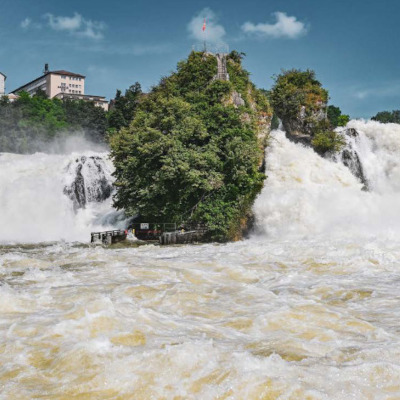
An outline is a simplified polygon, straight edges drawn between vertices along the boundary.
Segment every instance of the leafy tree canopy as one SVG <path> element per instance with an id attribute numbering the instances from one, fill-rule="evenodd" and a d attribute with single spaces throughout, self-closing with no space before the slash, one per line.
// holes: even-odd
<path id="1" fill-rule="evenodd" d="M 370 119 L 383 123 L 395 123 L 400 124 L 400 110 L 394 110 L 390 112 L 388 111 L 379 112 L 373 117 Z"/>
<path id="2" fill-rule="evenodd" d="M 166 222 L 206 223 L 210 230 L 210 238 L 216 240 L 233 239 L 239 235 L 241 227 L 255 197 L 263 185 L 264 175 L 259 170 L 263 155 L 263 146 L 258 135 L 268 129 L 272 114 L 266 98 L 249 80 L 249 75 L 241 66 L 241 57 L 234 53 L 228 56 L 227 65 L 231 80 L 227 82 L 214 79 L 217 72 L 217 62 L 214 56 L 200 52 L 192 52 L 186 61 L 179 61 L 177 71 L 162 79 L 147 96 L 142 97 L 131 124 L 111 136 L 110 141 L 115 169 L 117 192 L 114 204 L 119 208 L 124 208 L 128 215 L 140 215 L 143 220 Z M 238 104 L 234 101 L 240 96 L 243 101 Z"/>
<path id="3" fill-rule="evenodd" d="M 125 91 L 125 95 L 122 95 L 122 91 L 118 89 L 110 110 L 108 114 L 108 129 L 110 133 L 117 131 L 123 127 L 127 127 L 132 120 L 135 114 L 136 109 L 143 94 L 142 92 L 141 85 L 137 82 L 132 85 Z"/>
<path id="4" fill-rule="evenodd" d="M 322 87 L 321 82 L 316 79 L 315 72 L 311 70 L 302 71 L 297 69 L 284 71 L 279 75 L 275 77 L 275 83 L 269 95 L 276 116 L 281 119 L 284 127 L 289 137 L 294 136 L 305 138 L 318 153 L 322 154 L 329 151 L 338 152 L 344 144 L 340 136 L 332 130 L 338 126 L 345 126 L 349 120 L 349 116 L 341 114 L 341 109 L 332 105 L 327 107 L 328 97 L 328 91 Z"/>
<path id="5" fill-rule="evenodd" d="M 310 70 L 303 71 L 296 69 L 284 71 L 275 77 L 275 82 L 270 95 L 272 105 L 275 113 L 284 122 L 299 118 L 303 106 L 305 113 L 305 118 L 313 118 L 313 114 L 325 106 L 328 100 L 328 91 L 322 88 L 322 84 L 316 79 L 314 71 Z"/>
<path id="6" fill-rule="evenodd" d="M 330 123 L 330 124 L 333 129 L 339 126 L 344 126 L 348 123 L 350 119 L 349 115 L 345 115 L 341 112 L 340 108 L 333 105 L 329 105 L 327 109 L 327 117 Z"/>
<path id="7" fill-rule="evenodd" d="M 48 99 L 46 93 L 39 90 L 32 98 L 27 92 L 20 93 L 20 97 L 15 102 L 10 102 L 7 96 L 3 96 L 0 102 L 0 152 L 6 152 L 27 153 L 45 150 L 49 142 L 77 131 L 83 131 L 87 139 L 97 142 L 104 142 L 107 125 L 106 112 L 101 108 L 95 106 L 93 102 L 77 101 L 66 100 L 62 101 L 56 98 Z"/>

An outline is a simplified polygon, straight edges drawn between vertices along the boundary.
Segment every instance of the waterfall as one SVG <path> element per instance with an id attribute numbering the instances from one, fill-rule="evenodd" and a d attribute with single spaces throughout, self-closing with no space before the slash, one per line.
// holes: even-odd
<path id="1" fill-rule="evenodd" d="M 53 155 L 41 153 L 30 155 L 21 155 L 5 153 L 0 154 L 0 242 L 33 242 L 65 240 L 72 241 L 88 241 L 92 230 L 101 230 L 118 227 L 124 227 L 124 219 L 120 212 L 113 211 L 111 203 L 113 166 L 108 157 L 108 153 L 85 152 L 84 154 L 73 153 L 66 155 Z"/>
<path id="2" fill-rule="evenodd" d="M 346 138 L 346 148 L 338 155 L 324 158 L 315 153 L 311 148 L 288 141 L 283 131 L 273 131 L 265 158 L 267 179 L 263 190 L 254 204 L 258 237 L 290 238 L 295 237 L 366 235 L 377 235 L 384 237 L 400 234 L 400 125 L 360 121 L 351 121 L 342 133 Z M 75 152 L 63 155 L 37 153 L 32 155 L 0 154 L 0 242 L 32 242 L 66 240 L 87 242 L 91 231 L 126 227 L 126 221 L 122 212 L 118 212 L 112 208 L 112 179 L 113 166 L 106 152 L 86 152 L 80 153 Z"/>
<path id="3" fill-rule="evenodd" d="M 343 163 L 360 182 L 363 183 L 365 190 L 368 190 L 368 182 L 365 176 L 364 170 L 360 159 L 359 150 L 361 141 L 366 137 L 363 135 L 360 137 L 359 133 L 353 128 L 346 128 L 344 129 L 338 129 L 338 134 L 342 136 L 344 140 L 345 144 L 341 151 L 339 153 L 329 154 L 326 157 L 331 159 L 337 162 Z"/>
<path id="4" fill-rule="evenodd" d="M 310 148 L 288 141 L 283 131 L 274 131 L 271 135 L 270 144 L 266 152 L 266 173 L 268 177 L 263 190 L 255 202 L 254 208 L 259 234 L 277 238 L 312 237 L 316 235 L 344 237 L 350 235 L 374 236 L 378 235 L 382 237 L 397 236 L 400 232 L 400 126 L 392 124 L 383 125 L 377 122 L 351 121 L 348 126 L 356 131 L 358 135 L 348 136 L 346 150 L 358 158 L 363 177 L 357 176 L 354 159 L 350 162 L 341 154 L 334 159 L 322 158 Z M 363 191 L 366 181 L 370 191 Z"/>

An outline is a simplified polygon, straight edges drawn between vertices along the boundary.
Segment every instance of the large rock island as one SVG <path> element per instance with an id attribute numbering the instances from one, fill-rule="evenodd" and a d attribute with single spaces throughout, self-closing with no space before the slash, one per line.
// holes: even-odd
<path id="1" fill-rule="evenodd" d="M 229 54 L 217 56 L 206 52 L 192 52 L 187 59 L 178 63 L 177 71 L 166 77 L 146 95 L 142 97 L 133 120 L 128 128 L 123 128 L 110 138 L 112 158 L 116 169 L 115 173 L 117 192 L 115 198 L 116 207 L 125 209 L 127 215 L 139 215 L 143 218 L 152 221 L 194 224 L 206 224 L 208 228 L 208 239 L 221 241 L 240 239 L 251 218 L 251 205 L 262 188 L 265 176 L 262 170 L 264 150 L 272 116 L 271 108 L 265 94 L 250 81 L 249 74 L 241 65 L 242 55 L 234 51 Z"/>

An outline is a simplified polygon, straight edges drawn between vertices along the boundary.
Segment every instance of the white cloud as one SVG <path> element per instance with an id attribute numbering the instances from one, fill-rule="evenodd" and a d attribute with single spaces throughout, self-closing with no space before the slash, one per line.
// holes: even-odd
<path id="1" fill-rule="evenodd" d="M 276 18 L 276 22 L 272 24 L 270 23 L 261 23 L 255 24 L 251 22 L 247 22 L 242 25 L 242 29 L 245 33 L 249 34 L 253 34 L 262 37 L 285 38 L 295 39 L 303 35 L 307 32 L 307 28 L 305 24 L 293 16 L 289 16 L 283 12 L 276 12 L 273 14 Z"/>
<path id="2" fill-rule="evenodd" d="M 223 26 L 218 23 L 218 18 L 214 12 L 210 8 L 206 8 L 192 18 L 192 20 L 188 23 L 187 28 L 191 38 L 201 42 L 205 40 L 210 43 L 214 43 L 215 44 L 219 43 L 223 44 L 226 32 Z M 206 29 L 204 33 L 202 29 L 205 18 L 206 20 Z"/>
<path id="3" fill-rule="evenodd" d="M 27 29 L 31 24 L 32 20 L 30 18 L 26 18 L 22 21 L 21 21 L 20 25 L 23 29 Z"/>
<path id="4" fill-rule="evenodd" d="M 398 98 L 400 91 L 400 81 L 392 81 L 390 82 L 381 82 L 378 86 L 374 85 L 367 88 L 355 88 L 351 89 L 352 93 L 352 96 L 360 100 L 365 100 L 371 98 L 371 97 L 376 98 Z"/>
<path id="5" fill-rule="evenodd" d="M 87 20 L 81 14 L 75 13 L 72 17 L 66 16 L 55 16 L 52 14 L 48 13 L 43 16 L 47 21 L 50 28 L 57 31 L 65 31 L 71 34 L 76 36 L 85 37 L 97 40 L 103 38 L 103 32 L 106 27 L 105 23 L 97 21 Z"/>
<path id="6" fill-rule="evenodd" d="M 20 27 L 25 30 L 32 28 L 37 29 L 41 29 L 41 24 L 33 22 L 31 18 L 27 17 L 20 23 Z"/>

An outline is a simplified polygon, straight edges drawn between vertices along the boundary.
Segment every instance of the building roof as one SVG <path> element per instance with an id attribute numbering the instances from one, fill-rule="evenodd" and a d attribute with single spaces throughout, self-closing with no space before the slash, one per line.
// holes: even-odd
<path id="1" fill-rule="evenodd" d="M 67 71 L 65 70 L 59 70 L 57 71 L 50 71 L 19 87 L 11 92 L 11 93 L 15 93 L 19 91 L 24 87 L 29 85 L 39 80 L 48 75 L 54 74 L 59 75 L 73 76 L 74 77 L 85 78 L 85 76 Z"/>
<path id="2" fill-rule="evenodd" d="M 6 80 L 7 77 L 4 73 L 0 72 L 0 76 L 1 74 Z"/>
<path id="3" fill-rule="evenodd" d="M 64 70 L 58 70 L 56 71 L 50 71 L 47 73 L 52 74 L 63 75 L 76 77 L 85 78 L 85 76 Z"/>

